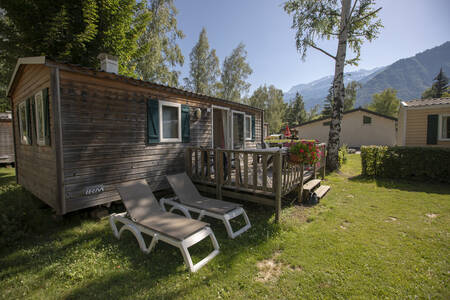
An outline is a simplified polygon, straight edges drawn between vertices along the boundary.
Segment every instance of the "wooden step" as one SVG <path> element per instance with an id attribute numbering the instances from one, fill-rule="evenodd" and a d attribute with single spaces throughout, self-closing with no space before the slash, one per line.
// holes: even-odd
<path id="1" fill-rule="evenodd" d="M 321 185 L 321 186 L 317 188 L 314 192 L 318 198 L 319 199 L 323 198 L 330 189 L 331 187 L 327 185 Z"/>
<path id="2" fill-rule="evenodd" d="M 309 181 L 303 185 L 303 188 L 305 192 L 310 192 L 316 188 L 316 187 L 320 185 L 321 181 L 320 179 L 314 179 Z"/>

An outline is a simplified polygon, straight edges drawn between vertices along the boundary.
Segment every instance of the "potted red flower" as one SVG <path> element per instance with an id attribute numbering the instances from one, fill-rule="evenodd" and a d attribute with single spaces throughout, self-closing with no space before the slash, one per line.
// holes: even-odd
<path id="1" fill-rule="evenodd" d="M 306 164 L 311 165 L 315 163 L 319 160 L 321 153 L 320 149 L 317 147 L 316 143 L 307 141 L 303 141 L 291 144 L 289 147 L 289 162 L 297 164 Z"/>

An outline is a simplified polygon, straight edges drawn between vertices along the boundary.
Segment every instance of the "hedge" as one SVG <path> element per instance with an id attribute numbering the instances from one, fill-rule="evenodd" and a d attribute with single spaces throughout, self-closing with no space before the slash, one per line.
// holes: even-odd
<path id="1" fill-rule="evenodd" d="M 367 176 L 391 178 L 402 178 L 443 182 L 450 183 L 450 148 L 430 147 L 398 147 L 376 146 L 361 146 L 362 174 Z"/>

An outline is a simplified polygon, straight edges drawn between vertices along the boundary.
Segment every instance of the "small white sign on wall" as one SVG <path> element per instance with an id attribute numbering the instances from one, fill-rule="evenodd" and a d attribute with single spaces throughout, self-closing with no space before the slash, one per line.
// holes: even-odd
<path id="1" fill-rule="evenodd" d="M 100 185 L 89 186 L 85 188 L 84 193 L 87 196 L 98 194 L 104 192 L 104 187 L 101 183 Z"/>

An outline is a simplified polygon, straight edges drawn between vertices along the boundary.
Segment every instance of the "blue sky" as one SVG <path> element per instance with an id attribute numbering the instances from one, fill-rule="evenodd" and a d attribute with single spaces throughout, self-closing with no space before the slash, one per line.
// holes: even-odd
<path id="1" fill-rule="evenodd" d="M 248 55 L 248 61 L 254 72 L 249 78 L 252 91 L 262 84 L 273 84 L 285 92 L 294 85 L 308 82 L 334 73 L 334 61 L 313 49 L 310 49 L 305 61 L 301 61 L 300 56 L 295 47 L 295 31 L 290 28 L 292 20 L 284 11 L 280 0 L 174 0 L 179 12 L 177 19 L 180 29 L 185 33 L 185 37 L 179 44 L 185 57 L 185 63 L 181 70 L 181 79 L 189 75 L 189 54 L 197 41 L 202 27 L 206 27 L 210 46 L 216 49 L 221 63 L 241 41 L 245 44 Z M 362 68 L 367 69 L 388 65 L 399 59 L 409 57 L 450 40 L 450 0 L 379 0 L 376 5 L 383 7 L 380 16 L 384 26 L 379 37 L 371 43 L 366 42 L 362 47 L 361 60 L 358 67 L 346 67 L 346 72 Z M 334 54 L 337 41 L 319 41 L 320 46 Z"/>

